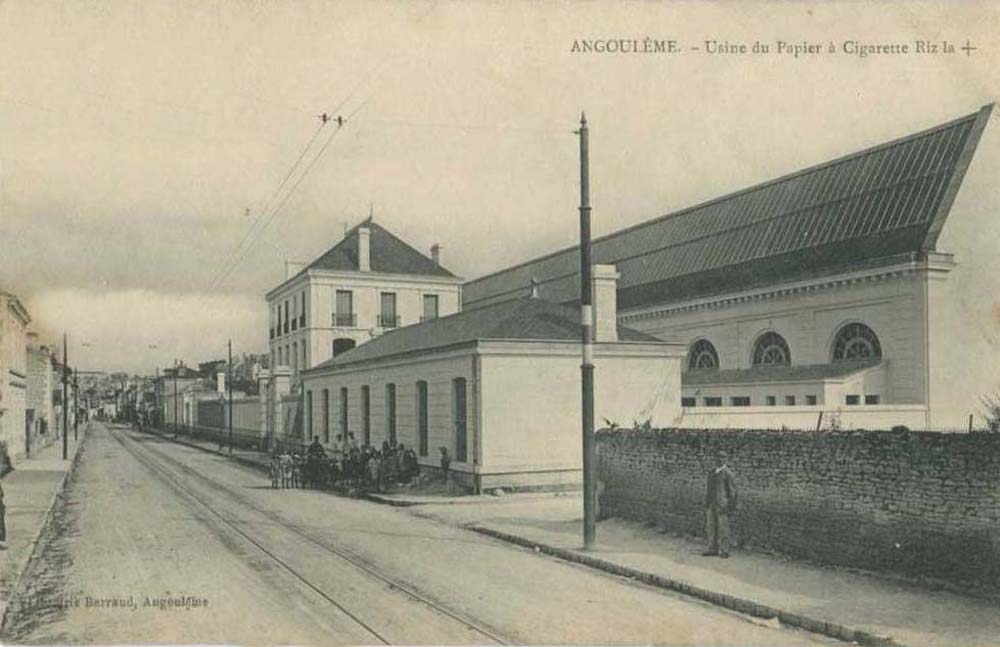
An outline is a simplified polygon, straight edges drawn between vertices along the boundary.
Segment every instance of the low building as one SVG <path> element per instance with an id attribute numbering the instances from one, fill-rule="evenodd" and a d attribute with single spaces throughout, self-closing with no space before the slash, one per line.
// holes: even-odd
<path id="1" fill-rule="evenodd" d="M 336 436 L 353 432 L 358 442 L 378 447 L 385 441 L 396 441 L 416 450 L 422 469 L 438 466 L 441 446 L 453 457 L 451 468 L 465 486 L 476 491 L 492 488 L 547 488 L 579 484 L 582 455 L 581 442 L 580 309 L 529 297 L 466 311 L 389 332 L 303 372 L 305 439 L 316 435 L 325 446 L 336 442 Z M 617 325 L 615 309 L 615 270 L 610 267 L 595 267 L 595 416 L 600 426 L 615 423 L 628 426 L 649 419 L 662 424 L 675 419 L 680 410 L 680 368 L 686 348 Z"/>
<path id="2" fill-rule="evenodd" d="M 269 342 L 269 367 L 289 366 L 296 376 L 300 370 L 312 367 L 388 331 L 456 312 L 460 309 L 460 288 L 462 280 L 440 265 L 440 248 L 434 245 L 429 256 L 424 255 L 369 218 L 346 233 L 344 239 L 268 293 L 266 297 L 270 311 Z"/>
<path id="3" fill-rule="evenodd" d="M 26 420 L 28 371 L 27 328 L 31 320 L 27 311 L 16 296 L 0 289 L 0 439 L 11 462 L 15 463 L 24 458 L 27 452 Z M 0 473 L 5 468 L 0 465 Z"/>

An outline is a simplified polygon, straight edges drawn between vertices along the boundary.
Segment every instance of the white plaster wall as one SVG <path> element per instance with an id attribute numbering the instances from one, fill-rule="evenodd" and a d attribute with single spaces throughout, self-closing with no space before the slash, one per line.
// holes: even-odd
<path id="1" fill-rule="evenodd" d="M 925 326 L 923 287 L 925 280 L 923 274 L 910 274 L 877 281 L 864 281 L 843 286 L 713 307 L 638 318 L 626 313 L 621 319 L 623 324 L 661 338 L 681 341 L 687 346 L 702 337 L 711 341 L 719 355 L 721 369 L 750 368 L 754 341 L 764 332 L 773 330 L 784 337 L 789 346 L 793 365 L 824 364 L 830 362 L 833 340 L 838 329 L 849 323 L 860 322 L 872 327 L 880 341 L 884 358 L 888 360 L 884 402 L 920 404 L 925 402 L 926 364 L 923 341 Z"/>
<path id="2" fill-rule="evenodd" d="M 876 405 L 878 406 L 840 407 L 835 408 L 802 406 L 788 407 L 701 407 L 685 409 L 676 426 L 683 428 L 718 429 L 729 428 L 815 430 L 821 413 L 823 414 L 822 429 L 829 429 L 833 418 L 839 418 L 841 429 L 857 429 L 888 430 L 897 425 L 904 425 L 914 430 L 923 429 L 926 417 L 926 408 L 920 405 Z"/>

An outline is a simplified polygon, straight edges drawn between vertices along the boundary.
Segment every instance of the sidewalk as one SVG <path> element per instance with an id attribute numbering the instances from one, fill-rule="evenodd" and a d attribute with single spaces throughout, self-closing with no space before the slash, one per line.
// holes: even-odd
<path id="1" fill-rule="evenodd" d="M 70 431 L 68 446 L 68 460 L 62 460 L 62 439 L 38 451 L 31 457 L 16 465 L 14 470 L 3 477 L 2 484 L 5 494 L 7 535 L 7 550 L 0 552 L 0 627 L 4 627 L 7 604 L 13 594 L 17 591 L 22 577 L 77 459 L 79 448 L 83 445 L 86 434 L 86 426 L 79 429 L 79 441 L 74 441 Z"/>
<path id="2" fill-rule="evenodd" d="M 433 503 L 403 495 L 384 496 L 396 505 L 407 505 L 411 514 L 440 520 L 559 557 L 692 596 L 761 618 L 777 618 L 783 623 L 862 644 L 901 644 L 913 647 L 1000 646 L 1000 605 L 996 602 L 895 582 L 868 574 L 806 564 L 763 553 L 736 553 L 729 560 L 701 557 L 702 544 L 665 534 L 642 524 L 617 520 L 602 521 L 597 528 L 598 548 L 589 552 L 581 551 L 581 500 L 578 494 L 549 495 L 528 494 L 499 497 L 456 497 Z"/>

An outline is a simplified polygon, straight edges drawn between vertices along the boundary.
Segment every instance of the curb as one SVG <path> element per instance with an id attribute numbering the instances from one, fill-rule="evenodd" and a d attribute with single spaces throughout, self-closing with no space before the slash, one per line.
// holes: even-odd
<path id="1" fill-rule="evenodd" d="M 73 451 L 73 456 L 69 460 L 70 464 L 49 500 L 45 515 L 29 545 L 28 556 L 19 572 L 14 578 L 9 588 L 9 600 L 14 599 L 20 591 L 24 577 L 30 567 L 40 556 L 40 540 L 51 523 L 59 500 L 63 496 L 66 485 L 70 477 L 74 472 L 79 461 L 79 457 L 88 435 L 88 426 Z M 0 635 L 5 635 L 9 618 L 8 613 L 10 606 L 9 601 L 0 601 Z"/>
<path id="2" fill-rule="evenodd" d="M 570 550 L 554 547 L 484 526 L 466 525 L 468 530 L 552 556 L 562 560 L 586 566 L 619 576 L 639 581 L 649 585 L 689 596 L 741 613 L 764 619 L 778 618 L 781 624 L 801 629 L 847 642 L 851 642 L 868 647 L 904 647 L 892 639 L 842 625 L 821 620 L 800 614 L 694 586 L 678 580 L 634 569 Z"/>
<path id="3" fill-rule="evenodd" d="M 419 503 L 411 501 L 390 499 L 386 498 L 379 494 L 367 492 L 363 494 L 363 498 L 376 503 L 393 507 L 400 507 L 404 508 L 408 507 L 412 507 L 420 505 Z"/>

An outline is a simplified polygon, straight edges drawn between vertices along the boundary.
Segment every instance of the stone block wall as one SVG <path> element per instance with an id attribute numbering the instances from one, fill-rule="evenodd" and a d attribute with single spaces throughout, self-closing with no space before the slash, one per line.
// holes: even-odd
<path id="1" fill-rule="evenodd" d="M 677 533 L 703 536 L 705 480 L 715 451 L 724 450 L 736 478 L 740 504 L 732 522 L 737 545 L 768 549 L 813 561 L 1000 589 L 1000 434 L 946 434 L 930 432 L 822 432 L 666 429 L 646 431 L 605 430 L 598 433 L 601 515 L 651 522 Z"/>

